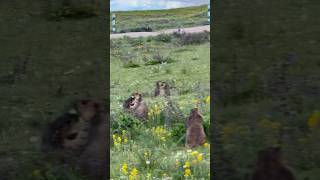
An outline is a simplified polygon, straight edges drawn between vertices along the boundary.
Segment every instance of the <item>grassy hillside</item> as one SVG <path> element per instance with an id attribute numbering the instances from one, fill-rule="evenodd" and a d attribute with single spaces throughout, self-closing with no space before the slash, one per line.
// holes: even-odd
<path id="1" fill-rule="evenodd" d="M 213 44 L 215 60 L 212 70 L 216 104 L 215 105 L 215 120 L 217 124 L 218 135 L 215 147 L 217 160 L 215 170 L 218 179 L 249 179 L 255 165 L 256 155 L 259 149 L 269 146 L 281 145 L 283 149 L 285 158 L 299 180 L 308 179 L 316 180 L 320 178 L 319 169 L 320 162 L 319 129 L 312 122 L 319 122 L 320 98 L 319 94 L 320 86 L 320 67 L 318 50 L 320 37 L 318 31 L 320 27 L 318 21 L 320 3 L 316 0 L 304 1 L 255 1 L 251 0 L 238 2 L 227 0 L 214 4 L 215 9 L 214 13 L 215 23 L 213 31 L 214 44 Z"/>
<path id="2" fill-rule="evenodd" d="M 66 19 L 59 21 L 49 21 L 43 13 L 47 5 L 42 2 L 19 2 L 13 1 L 7 2 L 1 1 L 0 6 L 0 17 L 1 24 L 0 33 L 1 44 L 0 52 L 1 56 L 0 65 L 0 118 L 0 179 L 38 179 L 43 176 L 59 176 L 62 172 L 50 167 L 50 162 L 43 158 L 40 152 L 40 136 L 45 125 L 66 109 L 71 100 L 90 96 L 98 98 L 105 98 L 107 78 L 105 75 L 107 71 L 105 40 L 105 27 L 101 26 L 103 21 L 98 17 L 83 19 Z"/>
<path id="3" fill-rule="evenodd" d="M 162 35 L 152 38 L 141 38 L 135 39 L 127 38 L 112 40 L 111 45 L 111 112 L 112 136 L 114 136 L 111 149 L 111 178 L 118 179 L 124 179 L 128 177 L 135 167 L 138 171 L 138 175 L 141 179 L 145 179 L 170 177 L 174 179 L 183 179 L 187 169 L 191 171 L 190 178 L 195 179 L 203 178 L 209 180 L 209 166 L 210 160 L 209 147 L 200 147 L 189 152 L 184 147 L 185 125 L 185 121 L 191 110 L 196 105 L 195 101 L 201 101 L 201 108 L 204 118 L 206 132 L 208 133 L 210 108 L 210 104 L 206 100 L 209 95 L 209 58 L 210 52 L 208 39 L 201 42 L 195 42 L 200 39 L 198 35 L 194 35 L 195 39 L 186 44 L 180 39 L 170 35 Z M 153 97 L 155 86 L 155 82 L 159 80 L 166 81 L 173 87 L 171 98 L 173 104 L 177 107 L 184 117 L 180 118 L 173 117 L 174 122 L 170 128 L 164 128 L 164 122 L 167 116 L 164 113 L 166 99 Z M 147 122 L 143 123 L 128 115 L 123 113 L 122 107 L 123 101 L 129 97 L 134 92 L 141 92 L 150 110 L 154 112 L 149 115 Z M 186 162 L 190 162 L 190 168 L 182 168 Z M 208 37 L 208 33 L 203 33 L 199 36 L 204 36 Z"/>
<path id="4" fill-rule="evenodd" d="M 208 24 L 207 17 L 207 5 L 201 5 L 203 6 L 198 6 L 183 8 L 172 9 L 166 10 L 156 10 L 134 11 L 126 11 L 114 12 L 116 15 L 116 24 L 117 32 L 143 31 L 143 28 L 150 27 L 153 31 L 157 31 L 163 29 L 175 28 L 182 27 L 186 27 L 199 26 Z"/>

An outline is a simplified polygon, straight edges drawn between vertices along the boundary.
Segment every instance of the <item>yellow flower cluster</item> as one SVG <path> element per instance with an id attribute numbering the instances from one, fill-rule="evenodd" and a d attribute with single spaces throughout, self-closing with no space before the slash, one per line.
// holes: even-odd
<path id="1" fill-rule="evenodd" d="M 201 153 L 195 150 L 195 151 L 188 149 L 187 152 L 188 156 L 187 156 L 188 158 L 184 163 L 182 167 L 183 167 L 183 172 L 184 177 L 190 177 L 192 175 L 191 172 L 191 165 L 195 165 L 199 163 L 204 161 L 204 153 Z M 180 168 L 181 162 L 179 159 L 176 159 L 176 164 L 175 162 L 176 168 Z M 206 144 L 207 148 L 209 145 L 207 142 Z M 191 162 L 193 163 L 190 163 Z"/>
<path id="2" fill-rule="evenodd" d="M 210 103 L 210 96 L 207 96 L 204 101 L 207 105 L 208 104 Z"/>
<path id="3" fill-rule="evenodd" d="M 203 154 L 198 152 L 199 151 L 192 151 L 191 154 L 193 158 L 194 156 L 194 160 L 191 162 L 195 163 L 200 162 L 203 160 Z"/>
<path id="4" fill-rule="evenodd" d="M 320 126 L 320 111 L 316 111 L 309 117 L 308 122 L 309 127 L 313 128 L 318 126 L 319 124 Z"/>
<path id="5" fill-rule="evenodd" d="M 130 173 L 129 178 L 131 180 L 137 179 L 138 174 L 138 170 L 135 168 L 133 168 Z"/>
<path id="6" fill-rule="evenodd" d="M 189 161 L 186 161 L 183 167 L 184 169 L 184 177 L 187 177 L 191 176 L 190 163 Z"/>
<path id="7" fill-rule="evenodd" d="M 126 132 L 127 131 L 123 130 L 121 135 L 113 134 L 112 139 L 113 137 L 113 142 L 116 147 L 118 147 L 122 144 L 127 144 L 128 140 L 128 137 L 126 136 Z"/>
<path id="8" fill-rule="evenodd" d="M 148 113 L 148 116 L 151 117 L 157 116 L 160 115 L 161 111 L 161 109 L 159 105 L 157 104 L 155 104 L 155 105 L 151 107 Z"/>
<path id="9" fill-rule="evenodd" d="M 165 129 L 165 128 L 159 126 L 157 127 L 153 127 L 152 130 L 152 134 L 157 137 L 162 141 L 166 141 L 168 137 L 172 136 L 170 135 L 172 134 Z"/>
<path id="10" fill-rule="evenodd" d="M 195 107 L 198 107 L 201 102 L 205 102 L 203 103 L 208 104 L 210 103 L 210 96 L 205 97 L 207 98 L 201 99 L 194 99 L 193 101 L 195 105 Z"/>
<path id="11" fill-rule="evenodd" d="M 204 143 L 203 146 L 207 148 L 210 148 L 210 144 L 208 143 Z"/>
<path id="12" fill-rule="evenodd" d="M 129 174 L 128 171 L 128 166 L 125 162 L 121 167 L 121 172 L 125 175 L 129 175 L 129 179 L 131 180 L 138 179 L 138 171 L 137 169 L 133 167 L 130 172 Z"/>
<path id="13" fill-rule="evenodd" d="M 121 168 L 121 172 L 124 174 L 128 174 L 128 167 L 126 163 L 124 163 Z"/>

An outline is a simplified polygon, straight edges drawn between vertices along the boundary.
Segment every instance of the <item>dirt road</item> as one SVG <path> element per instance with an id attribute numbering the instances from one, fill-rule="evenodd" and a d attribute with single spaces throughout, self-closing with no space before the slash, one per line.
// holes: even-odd
<path id="1" fill-rule="evenodd" d="M 117 34 L 110 34 L 110 38 L 112 39 L 119 38 L 126 36 L 135 38 L 138 37 L 142 37 L 155 36 L 163 33 L 168 34 L 170 34 L 176 31 L 178 31 L 177 27 L 176 29 L 171 29 L 163 30 L 155 32 L 133 32 Z M 194 33 L 206 31 L 210 31 L 210 25 L 205 25 L 207 26 L 202 26 L 186 28 L 181 28 L 181 31 L 183 31 L 187 33 Z"/>

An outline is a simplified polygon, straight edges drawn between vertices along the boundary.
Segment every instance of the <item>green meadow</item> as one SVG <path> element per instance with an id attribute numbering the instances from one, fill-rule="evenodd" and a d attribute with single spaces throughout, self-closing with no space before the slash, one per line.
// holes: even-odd
<path id="1" fill-rule="evenodd" d="M 140 38 L 133 39 L 127 37 L 111 41 L 111 58 L 110 62 L 111 76 L 111 130 L 112 134 L 111 149 L 111 179 L 133 179 L 137 178 L 144 179 L 210 179 L 209 174 L 210 166 L 210 142 L 208 138 L 206 146 L 199 147 L 190 151 L 184 147 L 186 130 L 185 125 L 186 119 L 190 113 L 190 110 L 199 104 L 203 117 L 205 129 L 208 136 L 208 130 L 210 123 L 210 105 L 209 100 L 210 96 L 209 71 L 210 62 L 209 33 L 198 33 L 187 38 L 177 37 L 173 35 L 160 35 L 156 37 Z M 122 104 L 133 92 L 137 92 L 141 93 L 149 108 L 149 116 L 147 121 L 143 122 L 123 112 Z M 172 88 L 170 98 L 172 102 L 182 116 L 172 118 L 171 126 L 167 127 L 164 126 L 166 117 L 164 114 L 166 100 L 160 97 L 154 97 L 154 92 L 156 84 L 158 80 L 168 82 Z M 199 37 L 204 38 L 199 42 Z"/>
<path id="2" fill-rule="evenodd" d="M 175 28 L 182 27 L 190 27 L 197 26 L 208 25 L 208 19 L 207 14 L 208 10 L 207 5 L 201 5 L 203 6 L 198 6 L 182 8 L 173 9 L 165 10 L 156 10 L 134 11 L 118 11 L 120 12 L 115 11 L 116 17 L 116 26 L 117 32 L 145 31 L 142 29 L 149 27 L 154 31 L 158 31 L 158 30 Z M 111 22 L 110 23 L 110 31 L 111 29 Z M 111 15 L 109 20 L 111 21 Z"/>

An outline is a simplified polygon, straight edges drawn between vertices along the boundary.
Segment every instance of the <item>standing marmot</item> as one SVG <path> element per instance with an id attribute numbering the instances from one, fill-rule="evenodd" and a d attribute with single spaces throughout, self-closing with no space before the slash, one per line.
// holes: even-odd
<path id="1" fill-rule="evenodd" d="M 157 97 L 158 96 L 170 96 L 170 88 L 168 84 L 169 83 L 167 83 L 163 81 L 157 81 L 156 84 L 155 93 L 153 94 Z"/>
<path id="2" fill-rule="evenodd" d="M 203 126 L 203 119 L 201 114 L 200 113 L 198 108 L 193 108 L 195 109 L 192 109 L 190 114 L 187 120 L 186 124 L 187 128 L 186 137 L 186 147 L 191 148 L 201 145 L 205 143 L 205 139 L 206 137 Z"/>

